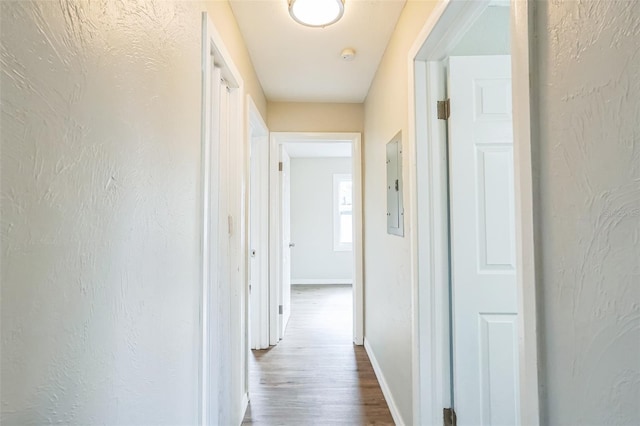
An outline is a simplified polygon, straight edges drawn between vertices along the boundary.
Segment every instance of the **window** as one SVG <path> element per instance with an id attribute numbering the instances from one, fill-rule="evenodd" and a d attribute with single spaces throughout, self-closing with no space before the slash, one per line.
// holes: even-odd
<path id="1" fill-rule="evenodd" d="M 333 225 L 334 229 L 334 251 L 351 251 L 353 239 L 352 188 L 352 176 L 349 174 L 333 174 L 334 186 L 334 221 Z"/>

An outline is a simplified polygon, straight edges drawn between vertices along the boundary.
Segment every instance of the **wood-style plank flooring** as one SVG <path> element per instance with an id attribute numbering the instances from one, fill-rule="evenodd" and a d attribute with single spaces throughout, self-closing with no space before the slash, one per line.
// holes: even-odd
<path id="1" fill-rule="evenodd" d="M 351 287 L 334 285 L 318 286 L 292 286 L 292 313 L 284 339 L 277 345 L 267 350 L 253 351 L 250 368 L 250 404 L 243 425 L 393 425 L 392 418 L 364 348 L 352 344 L 352 326 Z"/>

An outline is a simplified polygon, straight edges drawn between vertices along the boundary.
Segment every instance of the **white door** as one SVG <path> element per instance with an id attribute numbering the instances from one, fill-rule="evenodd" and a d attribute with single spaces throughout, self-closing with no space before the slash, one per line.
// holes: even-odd
<path id="1" fill-rule="evenodd" d="M 219 132 L 221 125 L 221 93 L 222 89 L 220 68 L 214 66 L 213 57 L 207 54 L 207 73 L 203 89 L 206 100 L 203 117 L 206 123 L 206 130 L 204 134 L 203 157 L 203 220 L 202 239 L 203 273 L 203 304 L 202 308 L 203 322 L 202 397 L 202 420 L 207 424 L 217 418 L 219 401 L 217 395 L 220 383 L 216 361 L 220 358 L 219 325 L 222 321 L 220 317 L 217 304 L 220 284 L 218 274 L 220 263 L 220 249 L 222 239 L 219 234 L 220 198 L 221 189 L 219 172 L 221 164 L 220 156 L 221 136 Z"/>
<path id="2" fill-rule="evenodd" d="M 260 263 L 258 257 L 259 231 L 260 233 L 259 220 L 259 208 L 258 176 L 257 141 L 255 137 L 251 134 L 249 147 L 250 151 L 249 206 L 249 296 L 250 303 L 249 308 L 250 320 L 249 324 L 250 334 L 250 349 L 261 349 L 260 334 L 261 321 L 260 300 Z"/>
<path id="3" fill-rule="evenodd" d="M 269 297 L 270 293 L 269 284 L 269 142 L 269 131 L 252 99 L 248 98 L 250 142 L 249 147 L 250 168 L 249 195 L 249 315 L 250 349 L 267 349 L 270 343 L 269 328 L 270 316 Z"/>
<path id="4" fill-rule="evenodd" d="M 281 148 L 281 157 L 282 167 L 281 178 L 282 210 L 282 274 L 282 288 L 280 305 L 282 306 L 282 313 L 279 318 L 281 322 L 280 327 L 280 338 L 283 338 L 290 315 L 291 287 L 291 249 L 293 245 L 291 241 L 290 198 L 290 158 L 285 149 Z"/>
<path id="5" fill-rule="evenodd" d="M 454 405 L 459 425 L 515 425 L 519 416 L 517 297 L 516 283 L 511 76 L 510 56 L 473 57 L 450 57 L 448 73 L 448 89 L 450 101 L 449 135 L 450 171 L 451 261 Z"/>
<path id="6" fill-rule="evenodd" d="M 264 135 L 256 135 L 252 125 L 250 144 L 250 175 L 249 198 L 249 254 L 250 266 L 249 270 L 250 298 L 250 331 L 251 349 L 265 349 L 269 347 L 269 277 L 268 238 L 269 224 L 268 207 L 269 203 L 268 136 Z M 262 132 L 268 132 L 266 128 Z"/>
<path id="7" fill-rule="evenodd" d="M 230 387 L 232 382 L 231 371 L 223 366 L 230 365 L 231 331 L 231 314 L 229 238 L 228 226 L 229 200 L 229 134 L 230 126 L 229 96 L 227 84 L 222 81 L 220 68 L 216 67 L 211 56 L 206 69 L 207 83 L 203 88 L 206 98 L 206 105 L 203 112 L 206 124 L 203 168 L 205 179 L 203 183 L 204 205 L 203 248 L 203 330 L 202 415 L 203 423 L 209 424 L 226 423 L 230 416 L 228 395 L 221 391 Z"/>

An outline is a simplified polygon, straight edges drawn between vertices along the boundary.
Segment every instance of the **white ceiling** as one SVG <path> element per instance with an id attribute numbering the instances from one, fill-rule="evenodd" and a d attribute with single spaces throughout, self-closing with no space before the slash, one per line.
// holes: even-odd
<path id="1" fill-rule="evenodd" d="M 246 43 L 253 63 L 267 98 L 272 101 L 323 102 L 350 102 L 359 103 L 364 101 L 382 56 L 404 5 L 406 0 L 345 0 L 345 10 L 343 18 L 337 23 L 325 28 L 310 28 L 297 23 L 289 16 L 287 0 L 230 0 L 230 4 Z M 342 50 L 348 47 L 356 49 L 356 58 L 349 63 L 341 58 Z"/>
<path id="2" fill-rule="evenodd" d="M 311 158 L 344 157 L 351 157 L 351 143 L 333 142 L 308 142 L 298 142 L 284 143 L 283 146 L 291 158 Z"/>

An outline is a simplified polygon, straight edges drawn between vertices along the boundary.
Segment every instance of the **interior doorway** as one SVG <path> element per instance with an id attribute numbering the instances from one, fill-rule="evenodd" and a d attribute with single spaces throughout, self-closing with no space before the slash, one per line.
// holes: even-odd
<path id="1" fill-rule="evenodd" d="M 517 130 L 522 129 L 522 117 L 528 117 L 528 73 L 512 63 L 513 45 L 523 41 L 512 37 L 512 16 L 518 13 L 528 16 L 527 10 L 511 10 L 509 2 L 452 2 L 444 5 L 436 13 L 436 19 L 425 26 L 424 37 L 412 51 L 412 68 L 415 85 L 415 117 L 417 211 L 427 213 L 417 215 L 417 257 L 416 338 L 418 342 L 416 417 L 424 423 L 429 423 L 455 413 L 458 424 L 524 424 L 537 410 L 537 393 L 531 394 L 532 385 L 537 388 L 537 376 L 532 376 L 531 367 L 536 368 L 535 359 L 528 356 L 537 338 L 527 330 L 535 298 L 523 296 L 525 276 L 519 266 L 531 262 L 534 251 L 523 230 L 530 226 L 521 208 L 532 195 L 531 189 L 519 185 L 530 171 L 530 158 L 518 155 L 530 143 L 528 138 L 514 138 L 514 116 L 519 120 Z M 523 97 L 520 105 L 513 101 L 512 86 Z M 514 141 L 524 145 L 516 148 Z"/>
<path id="2" fill-rule="evenodd" d="M 353 253 L 353 191 L 351 143 L 294 143 L 281 144 L 282 173 L 282 204 L 283 288 L 284 310 L 283 315 L 284 333 L 293 307 L 289 302 L 292 293 L 296 292 L 300 301 L 300 295 L 315 291 L 319 295 L 324 294 L 323 287 L 329 292 L 334 291 L 341 295 L 339 307 L 346 302 L 349 313 L 345 321 L 345 309 L 336 310 L 328 305 L 325 317 L 326 332 L 342 329 L 341 335 L 345 333 L 352 336 L 353 284 L 354 258 Z"/>
<path id="3" fill-rule="evenodd" d="M 291 284 L 302 285 L 350 284 L 352 288 L 353 343 L 363 344 L 362 244 L 362 185 L 360 148 L 360 133 L 271 133 L 271 234 L 270 344 L 275 345 L 284 336 L 291 310 Z"/>

